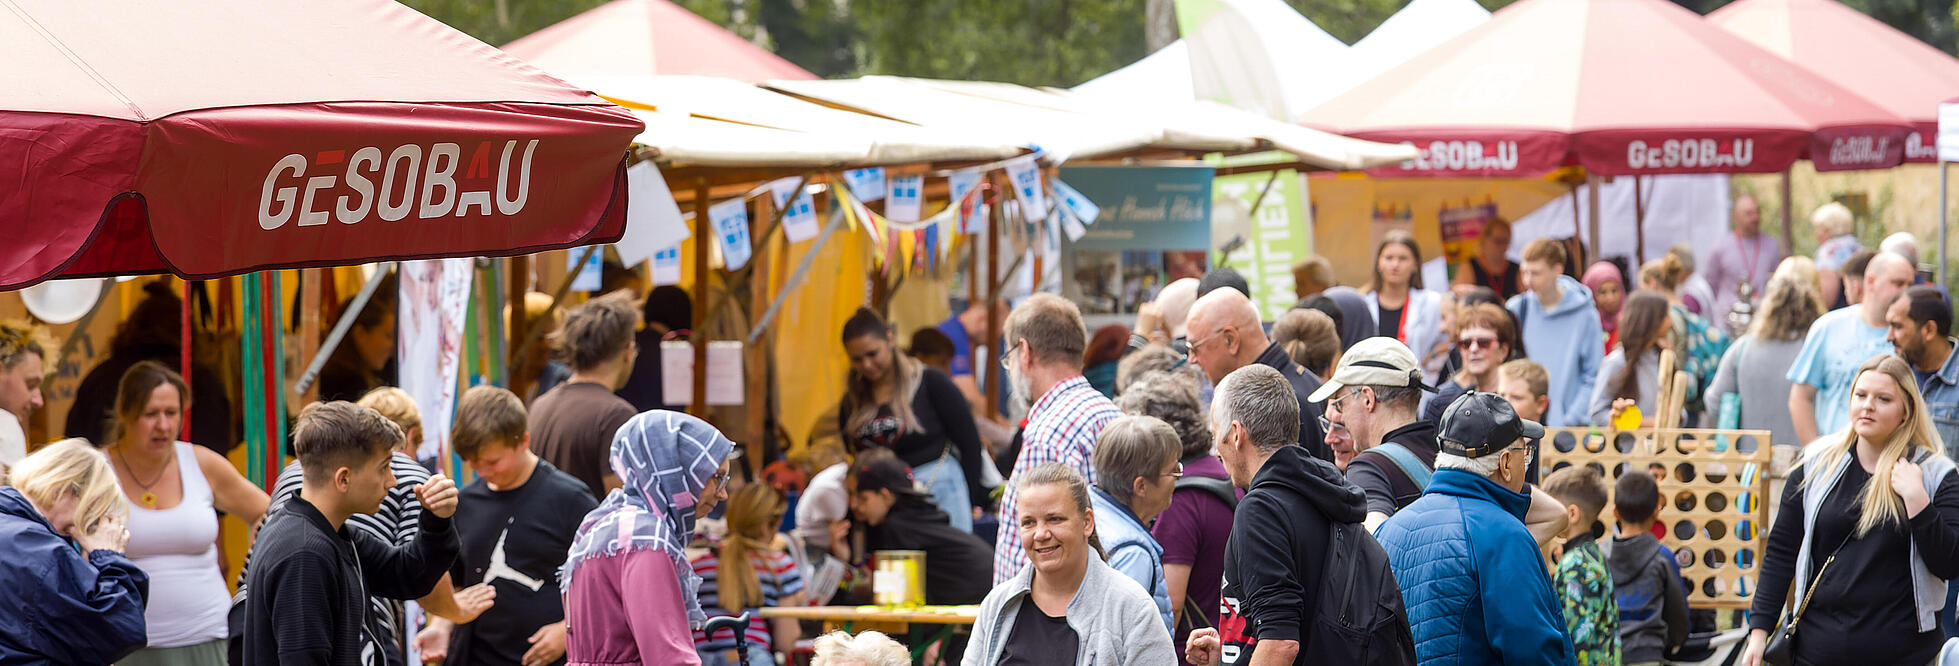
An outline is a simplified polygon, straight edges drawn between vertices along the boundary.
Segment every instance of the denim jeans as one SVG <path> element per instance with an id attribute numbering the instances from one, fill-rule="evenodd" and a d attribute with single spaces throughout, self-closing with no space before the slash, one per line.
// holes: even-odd
<path id="1" fill-rule="evenodd" d="M 952 526 L 968 533 L 972 532 L 972 522 L 971 499 L 960 461 L 950 455 L 945 455 L 935 460 L 912 468 L 914 479 L 923 486 L 933 502 L 948 514 Z"/>
<path id="2" fill-rule="evenodd" d="M 704 666 L 743 666 L 738 659 L 730 659 L 736 652 L 731 649 L 699 653 Z M 768 646 L 756 644 L 752 642 L 747 645 L 748 655 L 748 666 L 773 666 L 776 662 Z"/>

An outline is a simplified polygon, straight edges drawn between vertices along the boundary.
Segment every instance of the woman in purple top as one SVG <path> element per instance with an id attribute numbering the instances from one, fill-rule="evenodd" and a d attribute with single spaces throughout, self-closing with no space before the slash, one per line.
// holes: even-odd
<path id="1" fill-rule="evenodd" d="M 734 444 L 708 423 L 686 414 L 655 409 L 635 416 L 617 431 L 611 449 L 612 469 L 622 482 L 581 523 L 560 578 L 565 595 L 567 666 L 644 664 L 699 666 L 692 632 L 707 620 L 698 600 L 699 577 L 694 574 L 684 549 L 693 534 L 696 514 L 709 512 L 725 498 L 726 464 Z"/>
<path id="2" fill-rule="evenodd" d="M 1233 510 L 1238 496 L 1224 467 L 1212 453 L 1212 439 L 1207 420 L 1201 408 L 1194 380 L 1187 373 L 1155 372 L 1144 376 L 1126 387 L 1117 402 L 1126 414 L 1154 416 L 1170 424 L 1178 433 L 1182 448 L 1179 457 L 1185 475 L 1177 482 L 1169 508 L 1158 516 L 1150 532 L 1163 548 L 1162 562 L 1175 629 L 1172 645 L 1183 646 L 1192 630 L 1218 625 L 1225 547 L 1232 526 Z"/>

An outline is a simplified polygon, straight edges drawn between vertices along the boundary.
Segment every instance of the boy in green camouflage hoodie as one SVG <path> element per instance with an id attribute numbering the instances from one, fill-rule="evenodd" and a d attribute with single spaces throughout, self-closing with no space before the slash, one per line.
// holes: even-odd
<path id="1" fill-rule="evenodd" d="M 1568 633 L 1575 649 L 1578 666 L 1620 666 L 1621 659 L 1617 609 L 1612 578 L 1591 528 L 1607 502 L 1607 489 L 1599 474 L 1588 467 L 1572 466 L 1553 473 L 1544 479 L 1543 489 L 1564 504 L 1570 523 L 1564 535 L 1565 543 L 1553 582 L 1563 607 Z"/>

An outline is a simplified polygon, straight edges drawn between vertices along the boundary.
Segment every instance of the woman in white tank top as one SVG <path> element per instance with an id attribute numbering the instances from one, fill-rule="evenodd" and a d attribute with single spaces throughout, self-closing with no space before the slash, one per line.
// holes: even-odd
<path id="1" fill-rule="evenodd" d="M 220 532 L 216 509 L 256 525 L 266 510 L 269 498 L 214 451 L 175 440 L 181 431 L 188 392 L 181 376 L 157 362 L 143 362 L 129 368 L 119 385 L 112 445 L 106 448 L 131 509 L 127 555 L 151 577 L 146 613 L 148 647 L 119 662 L 122 666 L 221 666 L 226 663 L 227 616 L 231 594 L 223 579 L 216 544 Z"/>

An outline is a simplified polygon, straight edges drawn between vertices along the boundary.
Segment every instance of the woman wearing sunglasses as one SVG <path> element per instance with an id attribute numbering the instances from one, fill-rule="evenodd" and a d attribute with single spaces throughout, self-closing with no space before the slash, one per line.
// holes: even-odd
<path id="1" fill-rule="evenodd" d="M 1093 461 L 1098 481 L 1093 489 L 1092 500 L 1097 534 L 1104 545 L 1109 566 L 1135 581 L 1152 596 L 1167 633 L 1175 631 L 1162 560 L 1164 550 L 1151 534 L 1148 525 L 1170 506 L 1177 479 L 1183 476 L 1183 468 L 1178 459 L 1182 448 L 1177 431 L 1162 420 L 1149 416 L 1131 416 L 1115 419 L 1098 435 Z"/>
<path id="2" fill-rule="evenodd" d="M 1444 411 L 1457 397 L 1472 391 L 1494 392 L 1498 383 L 1498 367 L 1511 359 L 1516 348 L 1517 332 L 1511 316 L 1501 306 L 1483 303 L 1459 309 L 1454 318 L 1456 326 L 1455 345 L 1462 359 L 1462 367 L 1441 385 L 1436 396 L 1427 402 L 1422 414 L 1424 421 L 1439 422 Z"/>

